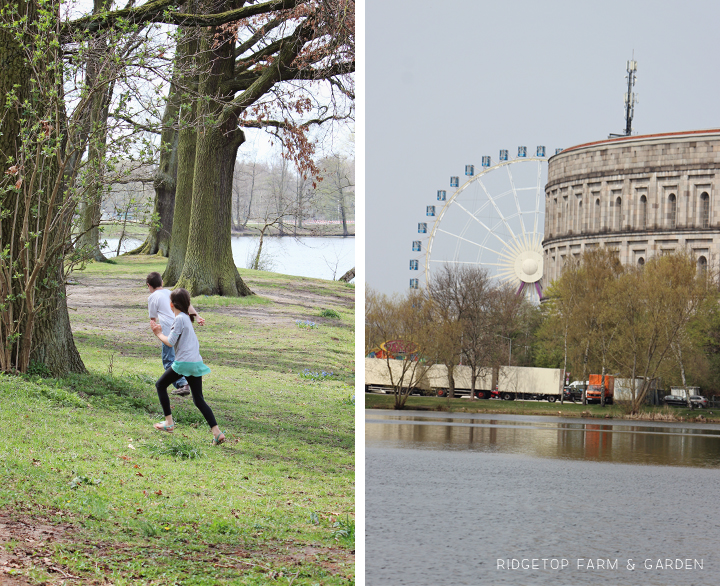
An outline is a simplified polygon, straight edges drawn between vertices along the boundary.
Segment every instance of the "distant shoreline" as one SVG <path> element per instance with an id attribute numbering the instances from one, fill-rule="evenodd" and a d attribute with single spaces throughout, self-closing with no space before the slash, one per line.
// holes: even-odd
<path id="1" fill-rule="evenodd" d="M 346 236 L 342 234 L 342 228 L 338 229 L 337 225 L 315 225 L 310 229 L 306 228 L 295 230 L 291 226 L 289 230 L 280 235 L 278 228 L 270 227 L 264 236 L 269 237 L 301 237 L 305 238 L 324 237 L 355 238 L 355 228 L 354 223 L 348 226 L 350 233 Z M 129 224 L 125 230 L 125 238 L 131 238 L 143 241 L 147 238 L 148 232 L 147 228 L 139 226 L 136 224 Z M 122 231 L 122 226 L 114 224 L 103 224 L 100 238 L 119 238 Z M 241 230 L 231 230 L 231 237 L 259 237 L 259 229 L 246 228 Z"/>

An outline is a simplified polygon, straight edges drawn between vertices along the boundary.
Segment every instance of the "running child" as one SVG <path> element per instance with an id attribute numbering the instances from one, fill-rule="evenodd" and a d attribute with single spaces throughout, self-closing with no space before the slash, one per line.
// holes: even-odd
<path id="1" fill-rule="evenodd" d="M 187 290 L 181 288 L 170 292 L 170 306 L 175 318 L 168 336 L 164 335 L 162 325 L 151 320 L 150 325 L 153 332 L 165 346 L 174 346 L 175 360 L 156 383 L 156 388 L 166 421 L 153 424 L 156 429 L 172 433 L 175 427 L 171 411 L 167 387 L 182 376 L 186 378 L 192 394 L 193 402 L 203 415 L 210 427 L 213 437 L 212 444 L 217 445 L 223 443 L 225 436 L 218 426 L 211 408 L 205 402 L 202 391 L 202 376 L 211 372 L 203 362 L 199 350 L 199 343 L 192 324 L 195 314 L 190 314 L 190 296 Z"/>
<path id="2" fill-rule="evenodd" d="M 146 279 L 146 284 L 151 294 L 148 299 L 148 310 L 151 321 L 159 322 L 162 327 L 162 334 L 169 335 L 175 317 L 170 307 L 170 290 L 164 289 L 161 275 L 157 272 L 151 272 Z M 162 353 L 161 358 L 165 371 L 175 360 L 174 348 L 161 344 Z M 185 396 L 192 394 L 185 378 L 181 377 L 174 383 L 175 389 L 171 394 Z M 189 312 L 197 317 L 198 323 L 202 326 L 205 322 L 191 305 Z"/>

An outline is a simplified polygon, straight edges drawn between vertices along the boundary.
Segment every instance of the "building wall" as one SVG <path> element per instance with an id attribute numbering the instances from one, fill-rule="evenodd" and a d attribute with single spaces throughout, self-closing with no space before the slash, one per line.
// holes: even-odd
<path id="1" fill-rule="evenodd" d="M 653 255 L 682 248 L 692 250 L 700 265 L 717 264 L 720 254 L 720 129 L 611 139 L 569 148 L 550 158 L 546 189 L 545 238 L 543 242 L 544 260 L 544 282 L 548 284 L 560 275 L 565 262 L 592 247 L 603 246 L 616 248 L 623 264 L 642 264 Z"/>

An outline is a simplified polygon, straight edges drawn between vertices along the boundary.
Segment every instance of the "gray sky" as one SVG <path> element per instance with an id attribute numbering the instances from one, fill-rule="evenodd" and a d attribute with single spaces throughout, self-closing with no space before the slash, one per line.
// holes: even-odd
<path id="1" fill-rule="evenodd" d="M 528 154 L 534 154 L 536 145 L 545 145 L 549 156 L 557 149 L 602 139 L 624 130 L 625 67 L 633 52 L 638 63 L 634 135 L 720 127 L 720 81 L 718 75 L 720 3 L 705 0 L 673 1 L 531 1 L 499 2 L 447 0 L 443 2 L 386 0 L 365 0 L 366 57 L 366 195 L 365 282 L 382 292 L 405 291 L 412 275 L 408 268 L 412 241 L 417 239 L 417 223 L 425 220 L 425 205 L 437 204 L 435 191 L 446 188 L 450 197 L 449 176 L 458 174 L 462 185 L 465 164 L 481 165 L 481 155 L 490 155 L 496 163 L 499 149 L 507 149 L 512 159 L 519 145 L 528 146 Z"/>

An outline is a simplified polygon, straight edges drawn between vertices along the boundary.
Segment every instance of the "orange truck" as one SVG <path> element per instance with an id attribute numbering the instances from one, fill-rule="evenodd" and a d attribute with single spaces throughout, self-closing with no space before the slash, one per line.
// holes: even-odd
<path id="1" fill-rule="evenodd" d="M 588 403 L 601 401 L 601 393 L 603 389 L 602 375 L 590 374 L 588 381 L 588 386 L 586 392 L 586 398 Z M 614 377 L 609 375 L 605 375 L 604 380 L 605 404 L 613 404 L 614 400 Z"/>

